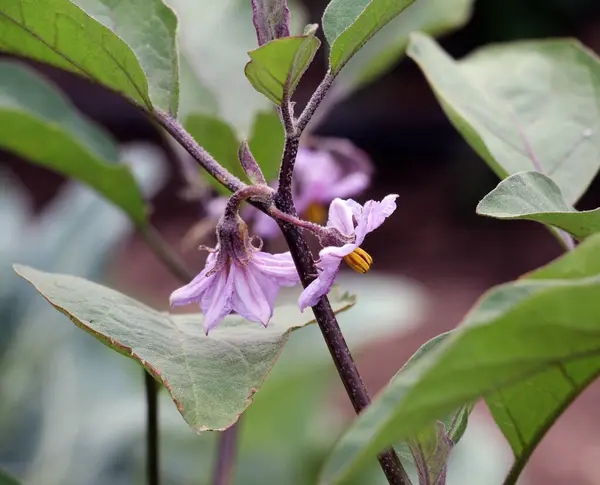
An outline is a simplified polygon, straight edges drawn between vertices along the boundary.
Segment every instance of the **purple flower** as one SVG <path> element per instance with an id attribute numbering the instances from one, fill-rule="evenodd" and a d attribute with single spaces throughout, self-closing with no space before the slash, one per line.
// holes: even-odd
<path id="1" fill-rule="evenodd" d="M 329 292 L 337 274 L 342 260 L 345 260 L 350 267 L 361 273 L 367 272 L 373 262 L 370 255 L 360 248 L 367 234 L 379 227 L 396 209 L 395 199 L 399 196 L 391 193 L 380 202 L 370 200 L 363 207 L 352 199 L 347 200 L 335 199 L 330 205 L 327 227 L 334 228 L 353 242 L 338 246 L 329 246 L 322 249 L 319 254 L 321 259 L 317 265 L 320 272 L 318 276 L 301 294 L 298 302 L 301 310 L 309 306 L 314 306 L 322 296 Z"/>
<path id="2" fill-rule="evenodd" d="M 314 144 L 319 149 L 305 148 L 299 148 L 294 173 L 294 198 L 296 210 L 301 217 L 315 223 L 325 223 L 326 211 L 326 205 L 336 198 L 344 198 L 357 194 L 366 189 L 369 184 L 371 176 L 371 166 L 368 156 L 347 140 L 325 139 Z M 265 239 L 276 237 L 279 233 L 277 225 L 269 216 L 257 212 L 253 228 L 256 233 Z"/>
<path id="3" fill-rule="evenodd" d="M 198 302 L 204 315 L 203 325 L 207 333 L 214 328 L 233 310 L 248 320 L 267 325 L 273 313 L 274 302 L 281 286 L 293 286 L 299 282 L 299 277 L 289 252 L 281 254 L 268 254 L 250 244 L 245 223 L 238 217 L 236 223 L 238 227 L 222 227 L 223 219 L 218 230 L 219 245 L 208 256 L 205 267 L 189 284 L 173 292 L 170 298 L 170 306 L 180 306 Z"/>

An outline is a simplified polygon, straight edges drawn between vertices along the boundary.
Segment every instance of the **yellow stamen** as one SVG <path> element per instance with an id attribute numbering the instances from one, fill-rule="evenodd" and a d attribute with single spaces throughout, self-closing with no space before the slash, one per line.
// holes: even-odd
<path id="1" fill-rule="evenodd" d="M 323 224 L 326 220 L 327 216 L 327 212 L 325 208 L 322 204 L 316 202 L 312 202 L 305 211 L 303 215 L 305 220 L 318 224 Z"/>
<path id="2" fill-rule="evenodd" d="M 359 247 L 352 252 L 348 255 L 344 257 L 345 262 L 354 270 L 358 272 L 363 274 L 367 272 L 370 268 L 372 264 L 373 260 L 371 256 L 365 251 Z"/>

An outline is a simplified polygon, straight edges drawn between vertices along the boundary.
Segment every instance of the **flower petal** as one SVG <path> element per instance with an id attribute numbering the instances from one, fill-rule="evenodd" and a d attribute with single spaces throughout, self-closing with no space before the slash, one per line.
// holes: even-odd
<path id="1" fill-rule="evenodd" d="M 337 274 L 337 267 L 333 269 L 325 270 L 312 282 L 304 289 L 299 298 L 298 303 L 301 311 L 303 311 L 306 307 L 315 305 L 323 295 L 325 295 L 329 292 Z"/>
<path id="2" fill-rule="evenodd" d="M 301 281 L 292 258 L 290 252 L 277 254 L 273 254 L 262 252 L 257 252 L 253 254 L 252 263 L 256 266 L 256 270 L 260 272 L 267 277 L 274 280 L 281 286 L 293 286 Z"/>
<path id="3" fill-rule="evenodd" d="M 324 248 L 319 252 L 319 256 L 321 261 L 321 267 L 324 261 L 327 266 L 331 265 L 327 261 L 334 259 L 338 262 L 335 264 L 339 265 L 342 258 L 348 255 L 358 248 L 358 244 L 354 243 L 346 244 L 340 247 L 333 246 L 329 246 Z"/>
<path id="4" fill-rule="evenodd" d="M 359 193 L 366 189 L 369 186 L 370 178 L 366 173 L 353 173 L 339 180 L 336 184 L 330 185 L 328 193 L 332 199 L 336 197 L 343 198 Z"/>
<path id="5" fill-rule="evenodd" d="M 394 212 L 397 207 L 395 201 L 398 196 L 397 194 L 391 194 L 387 196 L 380 202 L 369 200 L 364 206 L 355 231 L 356 237 L 356 244 L 361 245 L 366 235 L 377 228 Z"/>
<path id="6" fill-rule="evenodd" d="M 205 264 L 205 268 L 188 284 L 174 291 L 171 295 L 169 300 L 171 307 L 186 305 L 195 302 L 199 302 L 204 292 L 214 283 L 214 279 L 212 275 L 207 277 L 206 274 L 209 270 L 213 268 L 216 258 L 215 254 L 209 254 Z"/>
<path id="7" fill-rule="evenodd" d="M 259 322 L 266 326 L 272 315 L 273 309 L 264 291 L 266 289 L 272 296 L 274 286 L 276 292 L 279 287 L 275 282 L 269 282 L 267 278 L 262 278 L 263 281 L 258 281 L 255 275 L 256 267 L 252 262 L 245 267 L 235 264 L 231 266 L 231 276 L 235 286 L 235 290 L 233 294 L 233 309 L 245 318 L 251 321 Z M 265 283 L 269 286 L 262 288 Z"/>
<path id="8" fill-rule="evenodd" d="M 203 325 L 207 334 L 221 322 L 232 310 L 232 296 L 233 286 L 230 272 L 224 269 L 215 274 L 211 279 L 213 280 L 211 285 L 204 294 L 200 301 L 200 306 L 204 315 Z"/>
<path id="9" fill-rule="evenodd" d="M 333 227 L 340 231 L 343 235 L 350 236 L 354 233 L 354 226 L 352 218 L 352 211 L 350 206 L 342 199 L 337 198 L 332 201 L 329 210 L 329 218 L 326 226 Z"/>

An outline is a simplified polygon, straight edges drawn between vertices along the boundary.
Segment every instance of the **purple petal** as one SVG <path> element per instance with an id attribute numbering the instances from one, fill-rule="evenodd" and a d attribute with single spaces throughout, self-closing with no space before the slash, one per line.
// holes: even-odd
<path id="1" fill-rule="evenodd" d="M 275 281 L 281 286 L 293 286 L 299 283 L 300 279 L 290 253 L 289 252 L 278 254 L 271 254 L 263 252 L 257 252 L 253 255 L 252 264 L 256 265 L 256 270 L 261 272 L 262 274 Z"/>
<path id="2" fill-rule="evenodd" d="M 308 306 L 314 306 L 322 296 L 328 294 L 339 270 L 339 266 L 341 262 L 341 258 L 330 254 L 335 250 L 339 250 L 343 248 L 324 248 L 320 253 L 321 259 L 318 265 L 321 271 L 318 277 L 308 286 L 304 290 L 300 296 L 298 302 L 301 312 Z M 345 247 L 352 245 L 345 245 Z"/>
<path id="3" fill-rule="evenodd" d="M 353 173 L 338 181 L 335 185 L 331 186 L 330 191 L 331 198 L 345 198 L 352 195 L 360 193 L 368 187 L 371 178 L 366 173 Z"/>
<path id="4" fill-rule="evenodd" d="M 286 0 L 252 0 L 253 20 L 257 36 L 259 46 L 278 38 L 290 36 L 290 12 L 288 8 Z"/>
<path id="5" fill-rule="evenodd" d="M 356 236 L 356 244 L 361 245 L 366 235 L 377 228 L 394 212 L 397 207 L 395 201 L 398 196 L 397 194 L 391 194 L 387 196 L 380 202 L 370 200 L 364 205 L 362 213 L 359 218 L 355 232 Z"/>
<path id="6" fill-rule="evenodd" d="M 216 258 L 215 254 L 210 254 L 206 261 L 205 268 L 188 284 L 174 291 L 171 295 L 169 300 L 171 307 L 187 305 L 201 300 L 203 294 L 214 282 L 214 276 L 206 276 L 206 273 L 213 268 Z"/>
<path id="7" fill-rule="evenodd" d="M 304 311 L 305 307 L 314 306 L 322 296 L 328 294 L 335 280 L 337 273 L 337 268 L 332 271 L 324 271 L 312 282 L 305 288 L 299 298 L 298 303 L 301 311 Z"/>
<path id="8" fill-rule="evenodd" d="M 354 226 L 352 218 L 352 211 L 350 206 L 342 199 L 337 198 L 332 201 L 329 210 L 329 218 L 326 226 L 332 227 L 338 230 L 344 235 L 349 236 L 354 233 Z"/>
<path id="9" fill-rule="evenodd" d="M 341 263 L 341 259 L 351 253 L 359 247 L 355 242 L 350 244 L 346 244 L 340 247 L 333 246 L 329 246 L 323 249 L 319 252 L 320 260 L 320 267 L 326 266 L 331 267 L 334 263 L 338 265 Z"/>
<path id="10" fill-rule="evenodd" d="M 254 265 L 251 263 L 244 267 L 233 264 L 231 270 L 231 277 L 234 281 L 235 289 L 233 296 L 233 309 L 248 320 L 262 323 L 265 327 L 268 323 L 273 313 L 273 308 L 268 299 L 265 290 L 271 295 L 276 294 L 279 287 L 276 283 L 265 278 L 260 281 L 256 278 Z M 263 288 L 266 283 L 267 287 Z"/>
<path id="11" fill-rule="evenodd" d="M 232 297 L 233 285 L 231 279 L 231 273 L 224 269 L 211 276 L 212 283 L 202 297 L 200 301 L 200 306 L 204 315 L 203 325 L 207 334 L 221 322 L 232 310 Z"/>

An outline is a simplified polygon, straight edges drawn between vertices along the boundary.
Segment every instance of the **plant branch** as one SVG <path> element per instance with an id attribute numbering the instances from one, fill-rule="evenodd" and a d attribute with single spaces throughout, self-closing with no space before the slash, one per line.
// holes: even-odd
<path id="1" fill-rule="evenodd" d="M 189 152 L 191 156 L 219 182 L 233 192 L 234 192 L 246 186 L 242 181 L 233 175 L 219 164 L 205 149 L 200 146 L 178 121 L 174 119 L 167 113 L 158 110 L 150 114 L 163 128 Z"/>
<path id="2" fill-rule="evenodd" d="M 335 77 L 329 70 L 311 97 L 297 121 L 296 128 L 298 135 L 302 133 L 312 118 L 315 112 L 329 91 L 333 83 Z"/>
<path id="3" fill-rule="evenodd" d="M 233 477 L 233 473 L 235 461 L 237 445 L 237 437 L 239 425 L 239 421 L 226 430 L 222 432 L 220 436 L 217 460 L 212 483 L 214 485 L 231 485 Z"/>
<path id="4" fill-rule="evenodd" d="M 289 85 L 287 82 L 284 87 L 284 91 L 283 96 L 282 103 L 279 109 L 280 116 L 286 133 L 286 137 L 292 137 L 296 136 L 296 129 L 292 106 L 289 94 Z"/>
<path id="5" fill-rule="evenodd" d="M 159 385 L 151 374 L 144 369 L 146 404 L 147 410 L 146 443 L 147 447 L 146 451 L 147 457 L 147 481 L 148 485 L 159 485 L 159 438 L 158 415 L 158 399 Z"/>
<path id="6" fill-rule="evenodd" d="M 312 309 L 337 370 L 357 415 L 370 404 L 370 398 L 340 328 L 335 315 L 326 296 L 324 296 Z M 278 222 L 285 238 L 304 287 L 309 285 L 314 280 L 317 270 L 307 243 L 300 230 L 297 226 L 279 219 Z M 391 485 L 409 485 L 410 481 L 398 457 L 392 448 L 381 453 L 378 457 L 381 467 Z M 295 212 L 288 202 L 275 199 L 280 211 L 285 209 Z"/>

